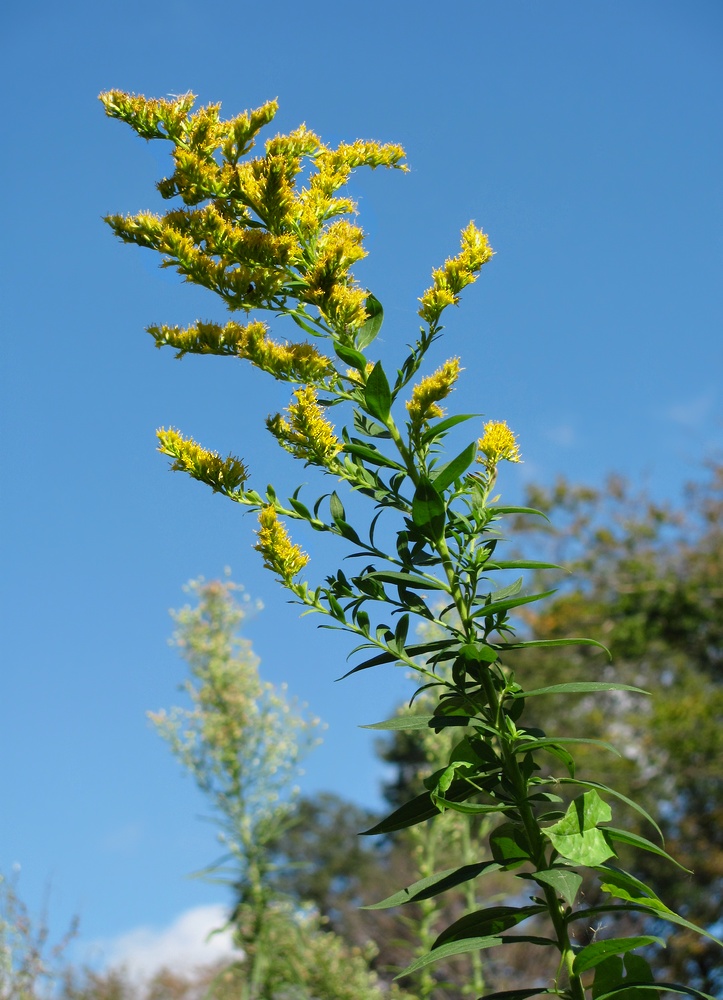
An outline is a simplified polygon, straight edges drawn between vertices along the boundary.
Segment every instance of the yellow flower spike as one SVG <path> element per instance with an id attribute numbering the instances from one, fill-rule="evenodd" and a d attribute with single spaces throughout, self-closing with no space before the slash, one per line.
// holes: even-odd
<path id="1" fill-rule="evenodd" d="M 279 343 L 268 337 L 268 327 L 263 321 L 254 321 L 245 326 L 232 322 L 223 325 L 198 321 L 189 327 L 151 326 L 146 329 L 155 339 L 157 347 L 171 346 L 176 348 L 178 359 L 187 353 L 229 355 L 247 359 L 257 367 L 269 373 L 278 380 L 314 383 L 332 375 L 335 370 L 333 362 L 308 342 L 295 342 Z"/>
<path id="2" fill-rule="evenodd" d="M 420 298 L 421 305 L 417 315 L 431 325 L 436 325 L 442 312 L 447 306 L 458 303 L 460 290 L 475 281 L 481 268 L 493 255 L 487 236 L 471 222 L 461 234 L 461 250 L 457 256 L 446 260 L 444 265 L 432 271 L 433 284 Z"/>
<path id="3" fill-rule="evenodd" d="M 309 563 L 309 556 L 298 546 L 293 544 L 283 524 L 279 521 L 274 507 L 270 505 L 261 508 L 259 514 L 258 543 L 253 547 L 262 554 L 265 567 L 278 574 L 286 585 L 291 585 L 293 578 Z"/>
<path id="4" fill-rule="evenodd" d="M 342 444 L 335 435 L 333 426 L 325 417 L 317 401 L 316 392 L 312 386 L 307 386 L 294 392 L 296 400 L 288 406 L 289 421 L 279 414 L 266 420 L 267 427 L 285 449 L 295 456 L 309 463 L 331 468 L 337 455 L 342 449 Z"/>
<path id="5" fill-rule="evenodd" d="M 444 416 L 444 411 L 438 404 L 440 400 L 446 397 L 452 390 L 461 370 L 459 358 L 452 358 L 431 375 L 426 377 L 413 388 L 412 397 L 406 404 L 413 429 L 418 430 L 429 420 Z"/>
<path id="6" fill-rule="evenodd" d="M 218 453 L 206 450 L 192 439 L 184 437 L 174 429 L 161 428 L 156 432 L 159 443 L 159 451 L 173 458 L 171 469 L 175 471 L 183 471 L 212 487 L 215 492 L 221 492 L 228 495 L 242 488 L 248 477 L 248 471 L 241 460 L 231 455 L 223 460 Z"/>
<path id="7" fill-rule="evenodd" d="M 503 460 L 520 464 L 521 459 L 517 442 L 514 433 L 505 422 L 491 421 L 485 424 L 483 437 L 479 439 L 478 446 L 482 455 L 477 457 L 476 462 L 485 465 L 490 472 L 494 472 L 498 463 Z"/>

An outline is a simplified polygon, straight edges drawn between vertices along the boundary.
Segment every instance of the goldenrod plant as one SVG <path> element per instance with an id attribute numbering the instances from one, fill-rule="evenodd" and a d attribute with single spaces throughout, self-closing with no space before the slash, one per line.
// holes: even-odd
<path id="1" fill-rule="evenodd" d="M 515 1000 L 544 994 L 568 998 L 647 1000 L 661 991 L 710 997 L 685 984 L 655 983 L 645 951 L 664 946 L 663 927 L 691 929 L 653 890 L 625 870 L 617 852 L 630 848 L 667 858 L 654 818 L 646 814 L 651 839 L 613 826 L 612 805 L 621 800 L 640 812 L 642 808 L 605 783 L 577 775 L 574 754 L 583 737 L 544 732 L 525 723 L 525 702 L 543 693 L 564 699 L 614 689 L 645 697 L 635 686 L 562 677 L 558 683 L 527 691 L 512 667 L 525 646 L 598 645 L 590 639 L 526 640 L 517 636 L 511 614 L 548 594 L 523 592 L 523 576 L 510 582 L 510 574 L 546 568 L 537 561 L 504 557 L 504 519 L 539 516 L 535 510 L 504 505 L 495 492 L 500 463 L 521 461 L 516 437 L 502 420 L 487 421 L 456 454 L 445 452 L 445 438 L 478 418 L 443 410 L 463 371 L 456 353 L 434 373 L 422 374 L 429 348 L 442 334 L 442 316 L 493 257 L 487 235 L 472 222 L 462 231 L 460 250 L 432 272 L 432 283 L 420 297 L 418 333 L 391 374 L 374 355 L 374 342 L 383 322 L 382 304 L 354 278 L 352 266 L 366 254 L 354 202 L 342 191 L 353 170 L 363 167 L 406 169 L 401 146 L 359 141 L 329 148 L 305 126 L 256 146 L 257 136 L 278 111 L 275 101 L 224 122 L 217 104 L 194 111 L 193 95 L 157 100 L 111 91 L 100 96 L 108 115 L 128 123 L 141 137 L 170 142 L 174 171 L 157 185 L 160 195 L 181 203 L 164 214 L 110 215 L 106 221 L 121 240 L 155 250 L 186 279 L 217 293 L 229 311 L 248 321 L 150 327 L 155 343 L 185 353 L 211 353 L 241 358 L 294 387 L 287 413 L 271 417 L 265 425 L 282 448 L 370 503 L 368 517 L 350 515 L 333 486 L 321 498 L 303 499 L 301 488 L 285 500 L 270 486 L 262 493 L 240 459 L 208 450 L 175 430 L 159 430 L 160 449 L 178 468 L 260 515 L 257 547 L 266 565 L 306 611 L 320 614 L 356 641 L 351 673 L 396 663 L 415 672 L 421 687 L 437 694 L 431 714 L 376 723 L 378 729 L 454 730 L 458 736 L 448 760 L 427 777 L 424 790 L 366 833 L 383 834 L 424 823 L 447 810 L 497 820 L 472 865 L 439 871 L 387 898 L 385 906 L 423 899 L 475 879 L 479 899 L 488 873 L 505 872 L 510 880 L 510 903 L 473 910 L 447 927 L 406 972 L 425 968 L 442 958 L 521 943 L 530 950 L 528 980 L 503 996 Z M 357 572 L 341 570 L 313 582 L 313 560 L 289 534 L 290 523 L 339 537 L 345 556 L 359 557 Z M 275 341 L 262 315 L 291 318 L 307 339 Z M 552 981 L 539 982 L 534 954 L 537 948 L 558 953 L 557 973 Z M 623 918 L 632 912 L 647 918 L 646 933 L 624 936 Z M 442 630 L 440 638 L 415 640 L 414 621 Z M 581 891 L 584 877 L 597 882 L 594 906 Z M 616 752 L 600 741 L 599 753 Z"/>

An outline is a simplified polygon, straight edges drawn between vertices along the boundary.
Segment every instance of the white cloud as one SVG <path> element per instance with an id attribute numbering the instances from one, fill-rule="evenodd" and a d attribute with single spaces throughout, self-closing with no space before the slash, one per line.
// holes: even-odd
<path id="1" fill-rule="evenodd" d="M 106 967 L 123 968 L 133 980 L 144 982 L 163 967 L 184 975 L 202 966 L 238 956 L 238 951 L 234 950 L 231 932 L 227 930 L 211 934 L 226 923 L 228 912 L 220 903 L 192 908 L 182 913 L 167 928 L 139 927 L 109 940 L 96 942 L 91 949 Z"/>
<path id="2" fill-rule="evenodd" d="M 556 426 L 551 426 L 545 429 L 545 436 L 556 445 L 562 448 L 568 448 L 572 447 L 576 444 L 577 438 L 575 430 L 571 424 L 564 423 Z"/>
<path id="3" fill-rule="evenodd" d="M 713 392 L 708 391 L 685 402 L 680 402 L 669 407 L 667 414 L 672 421 L 687 428 L 697 428 L 706 423 L 713 408 L 715 401 Z"/>

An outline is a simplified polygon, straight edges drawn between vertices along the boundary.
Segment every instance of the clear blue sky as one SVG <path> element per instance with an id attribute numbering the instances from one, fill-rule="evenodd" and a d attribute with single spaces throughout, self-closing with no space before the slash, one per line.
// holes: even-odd
<path id="1" fill-rule="evenodd" d="M 100 216 L 157 206 L 153 182 L 166 172 L 163 144 L 147 145 L 102 114 L 97 92 L 114 87 L 157 96 L 194 90 L 203 102 L 221 100 L 228 116 L 278 96 L 280 131 L 305 122 L 328 142 L 368 138 L 404 143 L 412 170 L 408 176 L 378 171 L 353 183 L 372 254 L 359 273 L 387 310 L 380 351 L 393 362 L 416 330 L 416 298 L 428 284 L 430 269 L 456 250 L 459 230 L 472 218 L 487 231 L 498 254 L 452 316 L 435 360 L 459 353 L 466 370 L 456 401 L 460 408 L 510 422 L 519 436 L 526 464 L 502 480 L 508 497 L 518 497 L 525 479 L 549 481 L 559 474 L 594 483 L 616 470 L 670 498 L 721 443 L 722 83 L 723 8 L 717 0 L 414 2 L 227 4 L 78 2 L 62 5 L 29 1 L 2 14 L 3 117 L 2 366 L 2 685 L 0 721 L 3 803 L 0 870 L 22 864 L 22 884 L 33 902 L 52 878 L 57 922 L 79 910 L 85 939 L 111 936 L 144 923 L 165 924 L 185 908 L 220 899 L 218 890 L 183 878 L 214 857 L 212 829 L 195 819 L 204 806 L 146 722 L 144 712 L 174 703 L 183 666 L 167 645 L 169 608 L 183 603 L 182 584 L 191 577 L 219 575 L 225 565 L 267 608 L 249 628 L 267 678 L 283 681 L 330 724 L 325 744 L 309 763 L 305 789 L 330 788 L 372 805 L 379 801 L 371 735 L 354 727 L 386 717 L 404 690 L 400 676 L 382 670 L 336 685 L 347 646 L 298 618 L 252 551 L 252 520 L 198 484 L 172 474 L 155 450 L 154 428 L 172 423 L 215 449 L 239 452 L 259 478 L 291 486 L 297 474 L 262 428 L 262 418 L 287 403 L 287 391 L 243 364 L 221 359 L 185 359 L 154 350 L 144 326 L 224 317 L 219 304 L 159 269 L 151 254 L 116 242 Z"/>

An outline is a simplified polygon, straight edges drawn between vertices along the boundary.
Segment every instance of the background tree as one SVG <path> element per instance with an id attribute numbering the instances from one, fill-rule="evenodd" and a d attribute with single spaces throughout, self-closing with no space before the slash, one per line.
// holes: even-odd
<path id="1" fill-rule="evenodd" d="M 610 678 L 645 688 L 653 696 L 645 703 L 617 691 L 595 696 L 582 705 L 581 713 L 564 717 L 569 730 L 610 739 L 623 753 L 622 759 L 594 754 L 594 769 L 606 768 L 609 781 L 659 818 L 669 852 L 692 872 L 682 879 L 670 878 L 670 868 L 654 853 L 639 852 L 627 859 L 641 879 L 665 885 L 664 900 L 692 921 L 711 930 L 721 919 L 720 901 L 723 896 L 723 552 L 723 463 L 710 463 L 705 478 L 687 487 L 683 505 L 673 508 L 636 493 L 619 477 L 611 477 L 603 490 L 577 486 L 560 479 L 551 489 L 530 487 L 526 501 L 549 514 L 550 522 L 534 524 L 534 538 L 541 552 L 564 564 L 570 573 L 560 577 L 558 595 L 540 611 L 527 611 L 527 625 L 532 635 L 548 639 L 594 628 L 612 652 L 612 664 L 604 667 L 583 648 L 558 650 L 530 649 L 517 654 L 540 686 L 570 675 L 593 679 Z M 719 949 L 712 942 L 682 928 L 669 937 L 668 946 L 654 961 L 664 977 L 675 977 L 714 994 L 723 987 Z M 563 706 L 557 698 L 538 699 L 532 707 L 542 726 L 559 724 Z M 627 821 L 641 832 L 640 815 L 630 809 Z M 578 763 L 591 774 L 593 761 L 582 751 Z M 521 519 L 516 528 L 529 534 L 533 526 Z"/>
<path id="2" fill-rule="evenodd" d="M 195 581 L 188 585 L 198 602 L 173 614 L 177 625 L 174 641 L 192 674 L 183 686 L 192 708 L 175 708 L 168 712 L 150 713 L 153 723 L 212 804 L 228 853 L 206 871 L 232 884 L 236 900 L 231 920 L 242 958 L 216 978 L 221 998 L 231 991 L 242 1000 L 303 1000 L 321 996 L 370 1000 L 382 997 L 379 981 L 369 966 L 374 946 L 352 946 L 324 928 L 322 917 L 307 900 L 294 900 L 283 894 L 274 878 L 280 867 L 279 855 L 274 856 L 272 845 L 287 837 L 296 822 L 294 783 L 301 757 L 316 742 L 319 720 L 311 718 L 284 693 L 259 677 L 257 661 L 248 642 L 238 635 L 247 611 L 234 597 L 242 588 L 230 581 Z M 298 866 L 300 858 L 288 855 L 284 863 Z"/>

